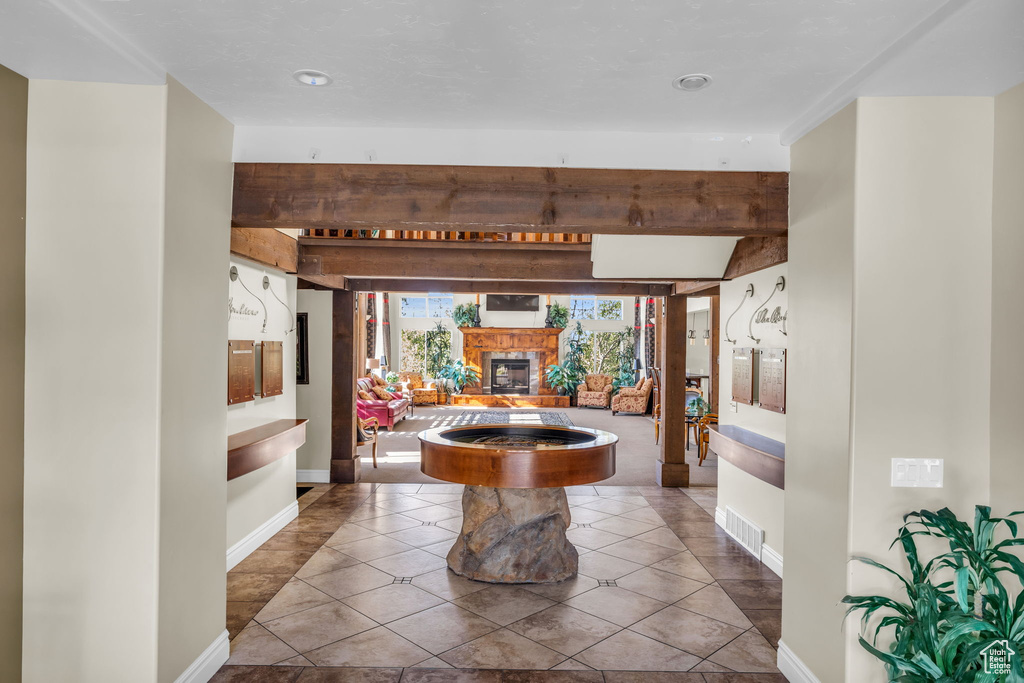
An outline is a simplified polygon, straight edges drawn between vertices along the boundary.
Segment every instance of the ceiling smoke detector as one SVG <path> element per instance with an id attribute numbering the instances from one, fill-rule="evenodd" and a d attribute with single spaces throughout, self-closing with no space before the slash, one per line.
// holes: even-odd
<path id="1" fill-rule="evenodd" d="M 332 78 L 327 74 L 321 71 L 308 69 L 304 69 L 293 72 L 293 77 L 299 82 L 305 85 L 314 86 L 324 86 L 328 85 L 332 82 Z"/>
<path id="2" fill-rule="evenodd" d="M 688 74 L 674 79 L 672 84 L 675 89 L 690 92 L 697 91 L 707 87 L 711 84 L 712 79 L 709 75 L 703 74 Z"/>

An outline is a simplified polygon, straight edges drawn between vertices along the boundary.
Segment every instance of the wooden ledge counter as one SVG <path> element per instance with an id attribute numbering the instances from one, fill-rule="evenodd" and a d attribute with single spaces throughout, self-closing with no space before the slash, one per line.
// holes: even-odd
<path id="1" fill-rule="evenodd" d="M 785 473 L 785 444 L 734 425 L 709 425 L 710 448 L 726 461 L 753 476 L 780 489 L 784 489 Z"/>
<path id="2" fill-rule="evenodd" d="M 305 425 L 308 420 L 291 418 L 278 420 L 228 436 L 228 457 L 227 480 L 231 480 L 261 468 L 281 458 L 295 450 L 305 442 Z"/>

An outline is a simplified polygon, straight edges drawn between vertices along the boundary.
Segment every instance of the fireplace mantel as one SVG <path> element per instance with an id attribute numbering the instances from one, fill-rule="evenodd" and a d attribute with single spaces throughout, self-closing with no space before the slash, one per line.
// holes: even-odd
<path id="1" fill-rule="evenodd" d="M 460 331 L 463 335 L 463 363 L 473 367 L 483 376 L 482 361 L 484 352 L 536 352 L 539 358 L 538 369 L 538 392 L 542 395 L 553 395 L 557 392 L 547 385 L 543 374 L 549 365 L 558 364 L 559 336 L 564 328 L 530 328 L 460 327 Z M 482 389 L 479 385 L 464 388 L 463 393 L 470 394 L 482 394 Z"/>

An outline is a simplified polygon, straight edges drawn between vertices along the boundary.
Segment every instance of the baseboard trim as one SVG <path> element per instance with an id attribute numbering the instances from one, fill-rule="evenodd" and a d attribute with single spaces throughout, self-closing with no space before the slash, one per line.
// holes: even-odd
<path id="1" fill-rule="evenodd" d="M 820 683 L 820 681 L 813 673 L 781 639 L 778 644 L 777 661 L 777 666 L 779 670 L 790 683 Z"/>
<path id="2" fill-rule="evenodd" d="M 229 633 L 225 629 L 188 668 L 176 679 L 175 683 L 207 683 L 216 674 L 219 669 L 228 659 L 230 655 Z"/>
<path id="3" fill-rule="evenodd" d="M 766 544 L 762 544 L 762 563 L 766 565 L 769 569 L 779 576 L 780 579 L 783 578 L 783 556 L 775 550 Z"/>
<path id="4" fill-rule="evenodd" d="M 227 550 L 227 570 L 229 571 L 284 527 L 298 516 L 298 501 L 294 501 L 250 533 L 240 541 Z"/>
<path id="5" fill-rule="evenodd" d="M 783 578 L 783 556 L 777 551 L 766 544 L 762 542 L 761 549 L 761 562 L 781 578 Z M 715 523 L 724 530 L 726 527 L 726 513 L 724 509 L 720 507 L 716 507 L 715 512 Z"/>
<path id="6" fill-rule="evenodd" d="M 300 469 L 296 471 L 296 481 L 300 483 L 330 483 L 330 469 L 316 470 L 306 470 Z"/>

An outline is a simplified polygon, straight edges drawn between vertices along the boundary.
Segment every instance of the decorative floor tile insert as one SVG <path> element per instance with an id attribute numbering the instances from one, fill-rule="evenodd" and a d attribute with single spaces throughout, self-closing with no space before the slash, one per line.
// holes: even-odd
<path id="1" fill-rule="evenodd" d="M 573 523 L 568 535 L 580 552 L 580 575 L 561 584 L 495 585 L 467 580 L 448 571 L 445 557 L 461 527 L 461 486 L 444 484 L 383 484 L 379 485 L 329 485 L 301 505 L 298 523 L 269 540 L 261 551 L 291 550 L 298 561 L 278 562 L 272 552 L 258 553 L 229 576 L 229 614 L 236 615 L 229 665 L 253 668 L 332 667 L 375 667 L 400 674 L 402 667 L 431 676 L 430 669 L 475 669 L 469 676 L 527 676 L 531 673 L 498 674 L 509 669 L 551 669 L 579 675 L 591 668 L 636 673 L 619 675 L 645 676 L 647 671 L 731 671 L 776 674 L 773 619 L 753 620 L 769 631 L 759 631 L 739 607 L 776 608 L 780 586 L 728 538 L 705 535 L 717 529 L 712 517 L 683 492 L 645 487 L 574 486 L 568 491 Z M 337 514 L 341 501 L 351 501 L 348 516 Z M 317 526 L 316 533 L 302 533 L 302 524 Z M 694 540 L 691 551 L 676 532 Z M 713 491 L 698 497 L 713 502 Z M 336 526 L 325 527 L 327 519 L 337 519 Z M 302 534 L 302 548 L 291 548 Z"/>

